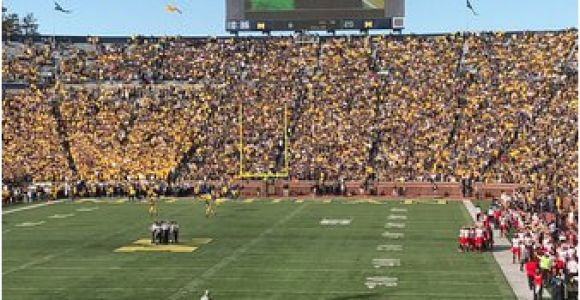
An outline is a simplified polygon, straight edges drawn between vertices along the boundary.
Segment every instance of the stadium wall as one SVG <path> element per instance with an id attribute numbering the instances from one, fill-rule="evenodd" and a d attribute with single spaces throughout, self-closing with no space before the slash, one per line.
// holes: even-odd
<path id="1" fill-rule="evenodd" d="M 462 197 L 461 185 L 458 183 L 437 182 L 434 184 L 430 182 L 376 182 L 365 185 L 364 181 L 348 181 L 344 183 L 344 196 L 376 196 L 398 198 L 414 198 L 429 197 L 452 198 L 458 199 Z M 336 181 L 325 181 L 322 185 L 316 181 L 296 181 L 280 180 L 272 182 L 253 180 L 246 180 L 237 182 L 241 188 L 241 195 L 247 197 L 266 197 L 270 196 L 285 197 L 290 196 L 295 197 L 317 195 L 337 195 L 334 193 L 321 192 L 321 189 L 331 189 L 341 185 Z M 472 196 L 481 199 L 487 199 L 496 198 L 500 196 L 502 192 L 510 193 L 525 186 L 517 184 L 493 184 L 475 183 Z"/>

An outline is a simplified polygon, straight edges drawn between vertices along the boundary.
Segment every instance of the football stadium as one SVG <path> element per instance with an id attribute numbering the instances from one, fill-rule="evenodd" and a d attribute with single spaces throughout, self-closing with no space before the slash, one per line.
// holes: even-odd
<path id="1" fill-rule="evenodd" d="M 418 23 L 412 0 L 245 0 L 203 1 L 209 9 L 224 9 L 221 20 L 203 21 L 222 26 L 221 36 L 149 34 L 114 35 L 102 29 L 77 34 L 77 25 L 99 23 L 89 15 L 100 5 L 74 0 L 51 2 L 23 0 L 3 2 L 2 38 L 2 299 L 457 299 L 578 299 L 578 2 L 550 4 L 574 13 L 556 28 L 530 14 L 535 30 L 512 28 L 486 14 L 494 13 L 483 0 L 446 1 L 462 12 L 457 30 L 419 33 L 406 32 Z M 164 20 L 201 18 L 195 3 L 161 1 L 157 8 L 137 7 L 148 26 L 167 27 Z M 107 8 L 112 24 L 118 21 L 114 6 Z M 420 21 L 436 29 L 436 20 Z M 145 18 L 155 10 L 159 20 Z"/>

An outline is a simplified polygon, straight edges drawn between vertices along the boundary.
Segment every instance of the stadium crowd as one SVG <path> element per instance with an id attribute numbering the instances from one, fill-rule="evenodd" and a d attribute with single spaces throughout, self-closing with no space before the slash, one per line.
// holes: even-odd
<path id="1" fill-rule="evenodd" d="M 224 39 L 132 38 L 122 43 L 104 43 L 93 37 L 85 43 L 55 42 L 6 42 L 3 54 L 5 81 L 31 84 L 25 89 L 4 89 L 3 158 L 4 181 L 14 181 L 24 177 L 35 181 L 70 182 L 83 181 L 92 186 L 100 182 L 146 179 L 172 183 L 186 180 L 231 179 L 242 171 L 250 173 L 281 172 L 288 158 L 290 178 L 298 179 L 440 181 L 458 182 L 466 178 L 477 181 L 529 184 L 535 196 L 568 197 L 577 192 L 577 118 L 576 77 L 564 68 L 574 48 L 577 30 L 555 32 L 453 34 L 434 36 L 385 36 L 331 37 L 304 43 L 290 37 Z M 285 119 L 287 123 L 288 145 L 284 138 Z"/>

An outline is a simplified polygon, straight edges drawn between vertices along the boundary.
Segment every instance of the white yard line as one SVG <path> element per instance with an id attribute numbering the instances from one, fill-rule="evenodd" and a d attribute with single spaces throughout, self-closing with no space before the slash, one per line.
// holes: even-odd
<path id="1" fill-rule="evenodd" d="M 42 207 L 55 204 L 64 202 L 66 200 L 62 199 L 64 200 L 59 200 L 41 203 L 27 206 L 16 208 L 9 210 L 2 210 L 2 215 L 10 214 L 13 213 L 26 210 Z"/>
<path id="2" fill-rule="evenodd" d="M 41 225 L 47 222 L 45 221 L 41 221 L 37 222 L 25 222 L 18 224 L 14 225 L 17 227 L 33 227 Z"/>
<path id="3" fill-rule="evenodd" d="M 256 237 L 235 250 L 232 254 L 224 258 L 188 283 L 166 299 L 173 300 L 179 299 L 194 291 L 203 281 L 231 263 L 237 260 L 239 256 L 244 254 L 246 252 L 253 246 L 265 238 L 264 237 L 272 233 L 274 229 L 286 223 L 287 222 L 303 210 L 308 205 L 306 204 L 300 206 L 284 217 L 267 229 L 265 230 Z"/>

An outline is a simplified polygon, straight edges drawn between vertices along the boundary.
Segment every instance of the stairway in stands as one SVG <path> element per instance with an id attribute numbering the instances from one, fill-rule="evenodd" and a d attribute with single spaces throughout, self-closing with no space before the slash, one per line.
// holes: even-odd
<path id="1" fill-rule="evenodd" d="M 75 177 L 78 175 L 78 170 L 73 156 L 72 156 L 70 144 L 68 139 L 68 135 L 66 131 L 66 127 L 60 109 L 60 102 L 56 98 L 50 101 L 52 114 L 56 122 L 56 127 L 59 137 L 61 145 L 67 159 L 69 169 L 72 171 Z"/>
<path id="2" fill-rule="evenodd" d="M 292 105 L 292 114 L 288 120 L 287 136 L 287 140 L 283 143 L 288 142 L 288 150 L 294 139 L 294 134 L 298 123 L 304 110 L 304 100 L 306 96 L 306 92 L 302 89 L 301 89 L 298 96 L 293 100 Z M 286 166 L 286 159 L 290 159 L 286 156 L 285 150 L 287 145 L 283 144 L 276 147 L 276 158 L 275 171 L 280 172 L 284 170 Z"/>
<path id="3" fill-rule="evenodd" d="M 381 79 L 381 85 L 375 91 L 377 98 L 374 109 L 374 129 L 371 133 L 371 145 L 369 152 L 367 164 L 376 171 L 376 158 L 379 153 L 381 140 L 383 133 L 379 128 L 382 117 L 382 110 L 381 108 L 384 103 L 383 99 L 385 98 L 384 92 L 385 90 L 385 86 L 391 78 L 385 78 L 381 73 L 380 67 L 377 60 L 380 54 L 378 48 L 369 40 L 371 47 L 371 53 L 369 57 L 369 72 L 377 74 Z M 369 182 L 371 174 L 367 174 L 365 182 Z"/>
<path id="4" fill-rule="evenodd" d="M 176 166 L 173 170 L 168 176 L 168 181 L 171 182 L 184 178 L 190 170 L 189 166 L 193 161 L 194 156 L 201 145 L 201 143 L 205 143 L 206 141 L 202 139 L 197 139 L 192 136 L 190 140 L 197 141 L 193 143 L 183 155 Z M 209 127 L 214 116 L 220 105 L 219 103 L 212 102 L 210 105 L 210 110 L 207 117 L 203 122 L 200 132 L 206 132 Z"/>
<path id="5" fill-rule="evenodd" d="M 292 109 L 292 114 L 288 120 L 287 137 L 287 142 L 289 145 L 282 144 L 281 146 L 276 147 L 276 151 L 275 158 L 276 156 L 275 171 L 278 172 L 282 172 L 289 163 L 285 160 L 291 158 L 289 157 L 285 157 L 285 149 L 291 149 L 290 145 L 292 145 L 295 140 L 295 133 L 296 127 L 299 123 L 305 108 L 304 104 L 308 91 L 305 89 L 306 85 L 299 83 L 295 84 L 300 87 L 298 94 L 293 101 L 291 105 Z M 320 71 L 322 52 L 322 43 L 318 37 L 313 37 L 315 38 L 308 42 L 317 44 L 317 60 L 315 66 L 310 66 L 310 70 L 303 69 L 298 71 L 300 73 L 298 77 L 308 77 Z M 290 157 L 290 152 L 286 154 Z M 308 72 L 312 72 L 309 76 Z"/>

